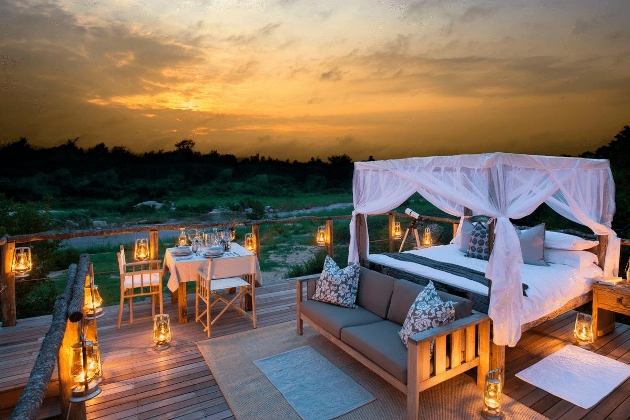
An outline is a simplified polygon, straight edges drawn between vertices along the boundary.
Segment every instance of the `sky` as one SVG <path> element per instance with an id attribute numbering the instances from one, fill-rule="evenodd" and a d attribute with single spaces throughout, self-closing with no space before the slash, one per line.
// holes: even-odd
<path id="1" fill-rule="evenodd" d="M 247 157 L 256 154 L 280 159 L 303 160 L 346 154 L 356 160 L 493 152 L 576 155 L 609 143 L 630 119 L 630 0 L 379 1 L 225 0 L 1 0 L 0 7 L 0 144 L 26 137 L 33 146 L 52 147 L 78 137 L 78 146 L 88 148 L 100 143 L 140 152 L 174 149 L 178 140 L 193 139 L 196 150 Z"/>

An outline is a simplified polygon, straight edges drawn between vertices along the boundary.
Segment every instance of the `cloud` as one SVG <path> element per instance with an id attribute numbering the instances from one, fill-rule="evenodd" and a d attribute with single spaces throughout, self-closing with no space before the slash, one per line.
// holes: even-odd
<path id="1" fill-rule="evenodd" d="M 342 75 L 342 73 L 337 66 L 321 74 L 319 79 L 322 81 L 338 81 L 342 80 L 343 73 Z"/>
<path id="2" fill-rule="evenodd" d="M 468 8 L 461 17 L 462 22 L 470 22 L 479 19 L 487 18 L 488 17 L 497 11 L 496 7 L 474 6 Z"/>
<path id="3" fill-rule="evenodd" d="M 274 34 L 275 31 L 283 25 L 280 22 L 276 23 L 270 23 L 250 33 L 243 33 L 236 35 L 227 36 L 227 40 L 235 44 L 240 45 L 249 45 L 254 43 L 260 40 L 268 37 Z"/>

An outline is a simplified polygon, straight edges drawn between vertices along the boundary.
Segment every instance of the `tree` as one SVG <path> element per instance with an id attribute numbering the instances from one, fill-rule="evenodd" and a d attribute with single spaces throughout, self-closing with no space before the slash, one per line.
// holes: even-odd
<path id="1" fill-rule="evenodd" d="M 195 144 L 194 140 L 190 139 L 183 139 L 175 144 L 175 147 L 178 152 L 191 153 L 192 153 L 195 146 Z"/>

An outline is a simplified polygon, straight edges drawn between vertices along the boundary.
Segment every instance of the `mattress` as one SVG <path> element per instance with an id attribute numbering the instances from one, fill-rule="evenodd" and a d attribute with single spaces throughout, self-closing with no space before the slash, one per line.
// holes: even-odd
<path id="1" fill-rule="evenodd" d="M 527 296 L 523 296 L 523 310 L 521 316 L 521 326 L 551 313 L 560 308 L 572 299 L 589 292 L 594 278 L 603 276 L 602 269 L 594 264 L 588 267 L 582 268 L 561 264 L 551 263 L 547 266 L 537 266 L 524 264 L 520 269 L 522 281 L 528 285 Z M 372 263 L 389 267 L 426 278 L 480 295 L 487 296 L 489 290 L 486 286 L 465 278 L 411 262 L 402 261 L 380 254 L 370 254 L 367 259 Z M 450 244 L 405 252 L 419 255 L 439 261 L 460 265 L 485 273 L 488 262 L 483 260 L 467 257 L 459 250 L 459 246 L 455 244 Z"/>

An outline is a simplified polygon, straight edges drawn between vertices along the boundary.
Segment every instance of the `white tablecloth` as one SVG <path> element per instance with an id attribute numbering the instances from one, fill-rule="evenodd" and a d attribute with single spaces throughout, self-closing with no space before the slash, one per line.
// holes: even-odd
<path id="1" fill-rule="evenodd" d="M 170 277 L 166 287 L 172 292 L 177 291 L 181 282 L 196 281 L 198 268 L 207 268 L 209 263 L 215 264 L 214 271 L 214 278 L 221 278 L 237 276 L 248 274 L 253 274 L 255 281 L 262 285 L 262 279 L 257 256 L 237 243 L 232 243 L 230 251 L 224 253 L 221 257 L 209 259 L 202 256 L 207 248 L 201 248 L 197 255 L 192 254 L 189 256 L 174 256 L 170 253 L 173 248 L 167 248 L 164 259 L 164 271 L 170 270 Z"/>

